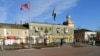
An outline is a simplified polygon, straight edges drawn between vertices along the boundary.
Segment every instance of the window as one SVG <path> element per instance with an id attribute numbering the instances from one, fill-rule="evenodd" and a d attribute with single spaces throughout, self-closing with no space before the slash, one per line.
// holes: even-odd
<path id="1" fill-rule="evenodd" d="M 60 28 L 58 28 L 56 29 L 57 33 L 60 33 Z"/>
<path id="2" fill-rule="evenodd" d="M 43 30 L 43 27 L 41 27 L 41 30 Z"/>
<path id="3" fill-rule="evenodd" d="M 48 29 L 46 27 L 45 29 L 45 33 L 48 33 Z"/>
<path id="4" fill-rule="evenodd" d="M 26 30 L 25 33 L 26 34 L 27 34 Z"/>
<path id="5" fill-rule="evenodd" d="M 51 26 L 49 29 L 52 30 Z"/>
<path id="6" fill-rule="evenodd" d="M 64 28 L 64 32 L 67 33 L 68 33 L 68 28 Z"/>
<path id="7" fill-rule="evenodd" d="M 35 27 L 35 31 L 38 32 L 39 31 L 39 27 Z"/>
<path id="8" fill-rule="evenodd" d="M 11 35 L 12 33 L 13 32 L 9 31 L 8 30 L 7 35 Z"/>
<path id="9" fill-rule="evenodd" d="M 25 31 L 23 31 L 23 35 L 27 35 L 27 32 Z"/>

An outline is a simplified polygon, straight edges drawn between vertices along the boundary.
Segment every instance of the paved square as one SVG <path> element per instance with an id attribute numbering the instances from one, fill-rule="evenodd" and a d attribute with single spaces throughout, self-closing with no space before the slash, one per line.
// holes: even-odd
<path id="1" fill-rule="evenodd" d="M 0 56 L 100 56 L 100 47 L 82 47 L 80 48 L 54 48 L 40 49 L 30 49 L 20 50 L 16 50 L 8 51 L 0 52 Z"/>

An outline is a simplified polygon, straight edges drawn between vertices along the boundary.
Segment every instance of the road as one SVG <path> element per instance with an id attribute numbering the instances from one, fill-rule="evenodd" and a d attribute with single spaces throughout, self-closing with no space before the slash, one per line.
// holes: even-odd
<path id="1" fill-rule="evenodd" d="M 0 52 L 0 56 L 100 56 L 100 47 L 82 47 L 80 48 L 53 48 L 39 49 L 28 49 L 20 50 L 16 50 L 8 51 Z"/>

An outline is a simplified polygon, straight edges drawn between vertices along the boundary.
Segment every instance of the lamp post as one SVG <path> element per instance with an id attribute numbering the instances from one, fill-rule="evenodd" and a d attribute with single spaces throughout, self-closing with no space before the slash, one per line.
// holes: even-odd
<path id="1" fill-rule="evenodd" d="M 0 40 L 1 44 L 0 42 L 1 51 L 3 51 L 4 50 L 3 45 L 3 39 L 1 38 Z"/>

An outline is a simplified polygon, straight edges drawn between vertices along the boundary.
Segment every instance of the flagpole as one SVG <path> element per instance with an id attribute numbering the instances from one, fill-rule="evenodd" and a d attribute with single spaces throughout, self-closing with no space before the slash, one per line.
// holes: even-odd
<path id="1" fill-rule="evenodd" d="M 32 48 L 32 42 L 31 33 L 31 29 L 29 29 L 29 48 Z M 30 1 L 28 0 L 29 9 L 28 14 L 29 24 L 31 20 L 30 15 Z"/>
<path id="2" fill-rule="evenodd" d="M 29 21 L 30 23 L 30 4 L 29 0 L 26 0 L 29 2 L 22 4 L 21 5 L 20 10 L 28 10 L 28 13 L 27 11 Z M 29 26 L 29 31 L 28 29 L 29 35 L 28 33 L 29 37 L 29 48 L 33 47 L 30 45 L 32 45 L 31 41 L 32 43 L 31 39 L 32 41 L 31 37 L 31 33 L 30 35 L 31 31 Z"/>
<path id="3" fill-rule="evenodd" d="M 31 33 L 31 29 L 29 32 L 30 39 L 30 43 L 29 48 L 32 48 L 32 40 Z M 30 21 L 28 22 L 31 22 L 30 13 L 30 8 L 29 10 L 29 17 Z M 30 7 L 30 4 L 29 0 L 28 0 L 29 6 Z"/>
<path id="4" fill-rule="evenodd" d="M 52 31 L 52 35 L 54 36 L 54 27 L 56 15 L 55 8 L 54 8 L 52 13 L 53 19 Z M 54 40 L 54 42 L 55 42 L 55 41 Z"/>

